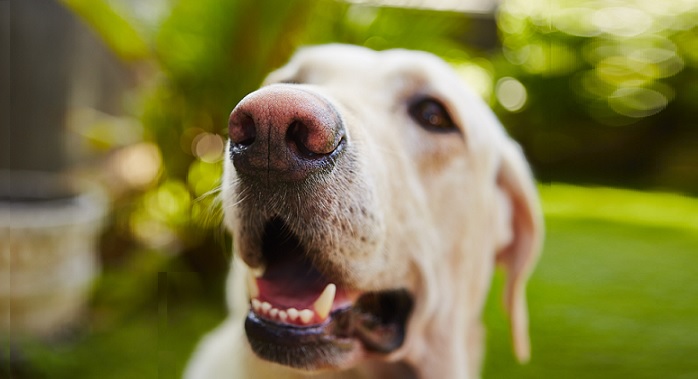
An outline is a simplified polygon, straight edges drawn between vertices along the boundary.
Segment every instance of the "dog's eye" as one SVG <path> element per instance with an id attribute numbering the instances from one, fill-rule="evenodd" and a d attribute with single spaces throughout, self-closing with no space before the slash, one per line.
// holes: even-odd
<path id="1" fill-rule="evenodd" d="M 430 130 L 445 131 L 458 130 L 444 106 L 438 101 L 432 98 L 425 98 L 415 102 L 409 107 L 408 112 L 413 119 L 422 126 Z"/>

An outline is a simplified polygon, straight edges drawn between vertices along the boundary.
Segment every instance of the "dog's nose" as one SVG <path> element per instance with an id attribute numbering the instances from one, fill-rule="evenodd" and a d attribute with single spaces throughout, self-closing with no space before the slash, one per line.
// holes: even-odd
<path id="1" fill-rule="evenodd" d="M 229 119 L 229 132 L 231 151 L 231 158 L 236 169 L 240 173 L 256 176 L 272 181 L 296 181 L 303 180 L 311 174 L 325 170 L 333 165 L 346 142 L 345 131 L 340 117 L 336 110 L 326 99 L 308 90 L 292 85 L 271 85 L 252 93 L 243 99 L 232 112 Z"/>

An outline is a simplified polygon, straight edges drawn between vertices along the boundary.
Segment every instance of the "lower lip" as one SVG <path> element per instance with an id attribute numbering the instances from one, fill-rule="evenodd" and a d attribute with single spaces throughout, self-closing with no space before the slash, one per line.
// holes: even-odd
<path id="1" fill-rule="evenodd" d="M 338 362 L 344 362 L 349 361 L 359 356 L 361 344 L 356 338 L 350 337 L 348 331 L 344 331 L 343 321 L 348 311 L 339 310 L 328 317 L 325 323 L 318 325 L 301 326 L 281 324 L 258 317 L 253 311 L 249 312 L 245 322 L 245 329 L 248 340 L 254 353 L 262 359 L 302 369 L 315 369 L 331 367 L 338 367 Z"/>

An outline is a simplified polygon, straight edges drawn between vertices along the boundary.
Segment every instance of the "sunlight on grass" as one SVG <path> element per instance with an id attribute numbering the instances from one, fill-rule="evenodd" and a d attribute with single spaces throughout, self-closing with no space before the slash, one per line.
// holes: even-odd
<path id="1" fill-rule="evenodd" d="M 539 186 L 545 215 L 558 218 L 586 218 L 645 226 L 675 228 L 690 231 L 698 231 L 698 200 L 690 197 L 675 194 L 643 192 L 610 188 L 597 188 L 555 184 Z"/>

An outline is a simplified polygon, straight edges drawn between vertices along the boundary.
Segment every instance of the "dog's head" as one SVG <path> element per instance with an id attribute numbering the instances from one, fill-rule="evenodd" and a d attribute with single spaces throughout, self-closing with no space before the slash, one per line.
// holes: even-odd
<path id="1" fill-rule="evenodd" d="M 495 261 L 503 261 L 509 272 L 506 301 L 511 312 L 516 351 L 522 359 L 529 355 L 524 286 L 538 250 L 541 224 L 535 190 L 519 147 L 509 140 L 490 109 L 464 86 L 447 64 L 430 54 L 400 50 L 377 52 L 357 47 L 333 45 L 303 49 L 285 66 L 269 75 L 263 87 L 244 98 L 231 113 L 229 127 L 229 153 L 223 179 L 224 221 L 232 233 L 237 257 L 236 279 L 245 278 L 249 296 L 245 300 L 247 336 L 253 351 L 261 358 L 301 369 L 346 368 L 367 357 L 404 358 L 414 362 L 434 354 L 465 354 L 473 325 L 477 325 Z"/>

